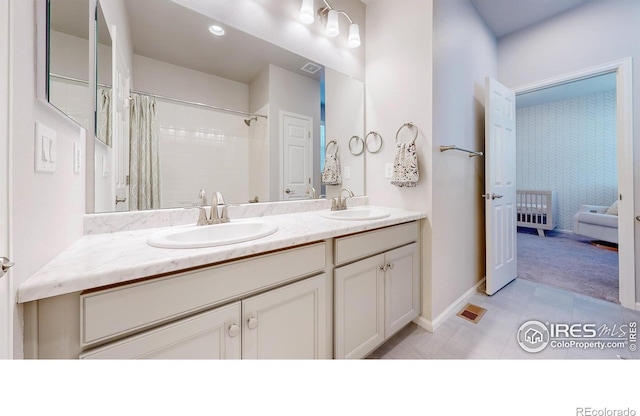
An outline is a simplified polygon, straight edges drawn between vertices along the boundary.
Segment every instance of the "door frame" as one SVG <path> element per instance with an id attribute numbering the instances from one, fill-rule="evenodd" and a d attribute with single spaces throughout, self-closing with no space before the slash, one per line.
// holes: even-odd
<path id="1" fill-rule="evenodd" d="M 4 28 L 0 34 L 0 127 L 0 176 L 0 187 L 5 189 L 0 195 L 0 228 L 8 231 L 0 236 L 0 256 L 12 258 L 11 245 L 10 199 L 11 191 L 11 149 L 10 145 L 11 127 L 9 120 L 11 89 L 11 69 L 10 65 L 11 53 L 10 38 L 11 34 L 10 7 L 8 0 L 0 0 L 0 28 Z M 0 278 L 0 316 L 2 320 L 0 324 L 0 359 L 13 358 L 13 328 L 15 296 L 10 271 Z"/>
<path id="2" fill-rule="evenodd" d="M 284 149 L 285 151 L 284 142 L 284 117 L 286 116 L 308 120 L 310 126 L 310 130 L 311 137 L 309 138 L 310 142 L 309 160 L 311 184 L 313 184 L 315 177 L 313 168 L 314 152 L 314 142 L 315 138 L 314 131 L 314 120 L 312 116 L 280 110 L 278 119 L 279 121 L 279 166 L 278 194 L 281 199 L 284 193 Z"/>
<path id="3" fill-rule="evenodd" d="M 619 249 L 619 299 L 622 306 L 631 309 L 636 309 L 635 250 L 634 229 L 635 231 L 634 214 L 635 210 L 634 203 L 633 127 L 633 114 L 632 57 L 622 59 L 587 68 L 581 70 L 513 88 L 517 95 L 563 84 L 569 82 L 609 73 L 616 73 L 616 96 L 618 179 L 618 192 L 622 197 L 619 204 L 618 229 Z"/>

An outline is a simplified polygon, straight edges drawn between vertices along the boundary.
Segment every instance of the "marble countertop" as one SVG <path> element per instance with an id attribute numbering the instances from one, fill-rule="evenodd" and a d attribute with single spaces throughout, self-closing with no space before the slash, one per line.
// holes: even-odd
<path id="1" fill-rule="evenodd" d="M 191 268 L 323 240 L 349 234 L 426 218 L 425 213 L 400 209 L 384 208 L 390 212 L 390 216 L 382 219 L 361 221 L 338 220 L 323 218 L 318 211 L 262 216 L 259 220 L 272 222 L 278 225 L 278 231 L 268 236 L 252 241 L 215 247 L 192 249 L 174 249 L 156 248 L 147 244 L 147 238 L 153 233 L 169 227 L 144 229 L 98 234 L 86 235 L 69 247 L 20 285 L 18 292 L 18 302 L 22 303 L 108 285 L 131 281 L 137 279 Z"/>

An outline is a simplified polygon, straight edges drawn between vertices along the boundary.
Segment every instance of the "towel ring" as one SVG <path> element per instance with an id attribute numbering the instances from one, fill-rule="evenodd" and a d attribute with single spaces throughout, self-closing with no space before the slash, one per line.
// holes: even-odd
<path id="1" fill-rule="evenodd" d="M 415 135 L 411 143 L 414 143 L 418 136 L 419 130 L 412 122 L 406 122 L 399 128 L 396 134 L 396 143 L 399 143 L 398 136 L 401 130 L 406 127 L 410 129 L 413 128 L 417 129 L 416 130 Z"/>
<path id="2" fill-rule="evenodd" d="M 352 154 L 356 156 L 357 156 L 363 153 L 364 149 L 364 143 L 362 144 L 359 143 L 364 141 L 359 137 L 360 136 L 355 135 L 350 138 L 349 143 L 349 149 L 351 153 Z M 360 145 L 360 150 L 357 152 L 355 152 L 353 146 L 353 142 L 355 139 L 356 146 Z"/>
<path id="3" fill-rule="evenodd" d="M 367 150 L 371 153 L 376 153 L 380 151 L 383 145 L 383 141 L 382 137 L 378 132 L 374 131 L 370 131 L 365 137 L 364 143 Z M 378 147 L 374 150 L 369 146 L 369 144 L 368 140 L 370 135 L 374 135 L 375 137 L 379 138 L 379 143 Z"/>
<path id="4" fill-rule="evenodd" d="M 332 144 L 334 144 L 336 148 L 336 153 L 339 149 L 337 141 L 333 140 L 332 140 L 328 142 L 325 148 L 325 154 L 329 153 L 328 152 L 329 146 Z"/>

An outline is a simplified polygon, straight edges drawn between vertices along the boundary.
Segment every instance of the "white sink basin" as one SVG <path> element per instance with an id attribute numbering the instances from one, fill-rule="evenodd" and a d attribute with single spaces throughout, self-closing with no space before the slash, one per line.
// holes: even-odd
<path id="1" fill-rule="evenodd" d="M 362 220 L 371 220 L 385 218 L 391 214 L 384 209 L 369 207 L 355 207 L 353 208 L 348 208 L 344 210 L 336 211 L 323 211 L 318 215 L 324 216 L 322 217 L 333 219 L 357 221 Z"/>
<path id="2" fill-rule="evenodd" d="M 244 221 L 240 220 L 226 223 L 202 226 L 197 226 L 177 227 L 157 232 L 157 233 L 150 235 L 147 241 L 149 245 L 162 248 L 198 248 L 220 246 L 254 240 L 267 236 L 274 233 L 278 230 L 278 225 L 260 221 Z"/>

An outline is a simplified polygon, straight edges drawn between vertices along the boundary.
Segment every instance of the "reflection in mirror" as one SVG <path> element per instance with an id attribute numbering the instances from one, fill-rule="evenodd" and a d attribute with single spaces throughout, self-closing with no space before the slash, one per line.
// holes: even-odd
<path id="1" fill-rule="evenodd" d="M 89 85 L 88 81 L 89 67 L 89 0 L 48 0 L 47 5 L 47 14 L 49 18 L 47 40 L 48 44 L 47 59 L 48 64 L 47 91 L 47 98 L 50 103 L 86 129 L 89 124 L 89 118 L 93 116 L 92 107 L 89 103 Z"/>
<path id="2" fill-rule="evenodd" d="M 97 61 L 99 82 L 103 67 L 115 68 L 113 86 L 129 73 L 131 92 L 124 96 L 113 91 L 110 114 L 113 118 L 117 107 L 127 108 L 127 133 L 113 126 L 113 151 L 105 145 L 102 155 L 96 143 L 96 212 L 149 209 L 189 206 L 202 203 L 199 192 L 204 189 L 208 203 L 216 191 L 222 192 L 227 203 L 260 202 L 311 198 L 312 192 L 305 192 L 312 186 L 320 196 L 322 188 L 320 172 L 325 140 L 320 127 L 326 114 L 326 130 L 333 140 L 339 140 L 343 165 L 350 172 L 343 185 L 350 187 L 358 196 L 364 193 L 364 156 L 349 161 L 348 141 L 353 135 L 364 136 L 364 88 L 361 82 L 345 76 L 343 87 L 333 87 L 325 100 L 337 100 L 343 103 L 332 111 L 321 112 L 321 92 L 342 75 L 292 53 L 167 0 L 126 0 L 122 2 L 101 2 L 105 19 L 112 34 L 114 51 L 100 54 Z M 208 29 L 214 22 L 224 27 L 225 36 L 215 36 Z M 345 117 L 356 117 L 349 123 L 332 128 L 331 122 Z M 342 186 L 326 186 L 326 195 L 337 194 Z M 103 56 L 115 57 L 115 65 L 102 63 Z M 339 112 L 348 108 L 357 110 L 340 116 Z M 332 102 L 324 104 L 330 110 Z M 325 72 L 332 74 L 324 80 Z M 117 126 L 113 119 L 109 125 Z M 120 70 L 118 60 L 124 65 Z"/>
<path id="3" fill-rule="evenodd" d="M 100 1 L 97 5 L 97 13 L 96 36 L 97 43 L 96 52 L 96 76 L 97 82 L 96 107 L 96 137 L 108 146 L 111 146 L 111 133 L 109 119 L 111 97 L 112 75 L 112 41 L 104 15 Z"/>

